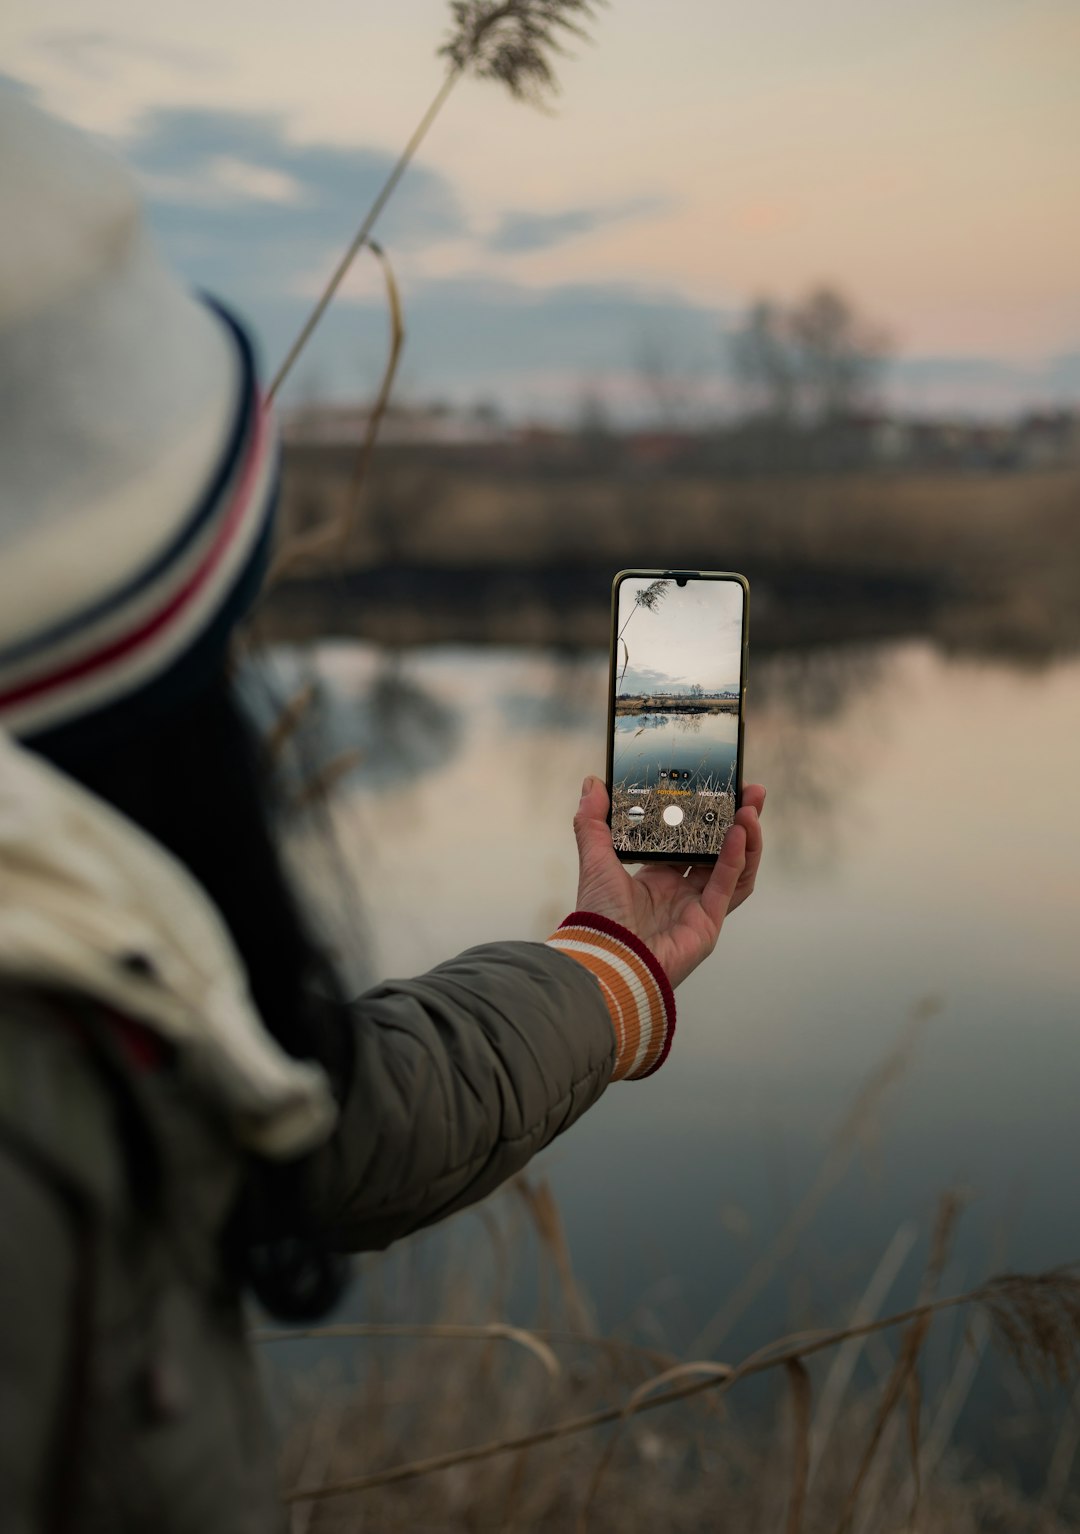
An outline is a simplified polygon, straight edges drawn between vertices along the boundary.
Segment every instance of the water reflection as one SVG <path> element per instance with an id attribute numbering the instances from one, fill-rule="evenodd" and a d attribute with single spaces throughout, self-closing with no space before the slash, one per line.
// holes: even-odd
<path id="1" fill-rule="evenodd" d="M 616 790 L 629 784 L 663 787 L 661 781 L 669 773 L 682 774 L 684 789 L 721 789 L 726 793 L 734 778 L 739 720 L 734 713 L 701 713 L 692 716 L 676 712 L 668 714 L 616 715 L 613 760 L 613 778 Z"/>
<path id="2" fill-rule="evenodd" d="M 680 989 L 677 1047 L 650 1082 L 615 1088 L 547 1158 L 577 1265 L 608 1326 L 647 1305 L 653 1335 L 679 1349 L 705 1324 L 802 1203 L 862 1083 L 874 1079 L 921 997 L 940 996 L 943 1010 L 925 1025 L 909 1062 L 863 1124 L 842 1179 L 829 1187 L 784 1271 L 771 1278 L 739 1323 L 736 1352 L 777 1334 L 791 1320 L 815 1324 L 854 1304 L 905 1221 L 927 1229 L 940 1191 L 961 1184 L 974 1193 L 957 1251 L 965 1285 L 989 1272 L 997 1230 L 1008 1224 L 1010 1266 L 1040 1268 L 1077 1258 L 1080 1187 L 1068 1171 L 1080 1152 L 1074 1093 L 1080 1069 L 1079 992 L 1080 663 L 1061 664 L 1039 677 L 991 665 L 953 664 L 923 643 L 755 662 L 747 730 L 747 773 L 769 784 L 767 859 L 755 898 L 726 925 L 717 954 Z M 345 709 L 344 739 L 356 739 L 356 719 L 385 736 L 373 749 L 411 753 L 407 767 L 358 770 L 334 804 L 335 841 L 352 868 L 372 940 L 372 976 L 415 973 L 464 948 L 494 938 L 544 938 L 573 905 L 577 867 L 570 825 L 583 773 L 603 770 L 606 728 L 605 657 L 551 660 L 530 652 L 430 651 L 391 661 L 368 648 L 337 646 L 308 658 L 330 709 Z M 922 1250 L 915 1248 L 897 1282 L 906 1298 L 917 1285 Z M 1011 741 L 1022 741 L 1029 789 L 1016 790 Z"/>
<path id="3" fill-rule="evenodd" d="M 850 645 L 840 648 L 819 648 L 769 655 L 753 663 L 753 695 L 756 703 L 765 706 L 779 706 L 795 717 L 818 721 L 831 719 L 861 696 L 879 686 L 889 657 L 896 652 L 896 645 Z"/>
<path id="4" fill-rule="evenodd" d="M 365 759 L 369 772 L 380 782 L 399 779 L 402 773 L 414 777 L 443 767 L 461 747 L 462 723 L 460 711 L 422 684 L 409 672 L 398 653 L 383 657 L 366 699 L 367 716 L 365 722 L 368 742 Z"/>
<path id="5" fill-rule="evenodd" d="M 896 646 L 878 646 L 765 657 L 756 662 L 748 702 L 745 779 L 765 782 L 769 795 L 770 857 L 793 872 L 814 873 L 835 867 L 845 857 L 847 840 L 855 830 L 843 813 L 862 780 L 887 749 L 891 721 L 884 703 L 895 685 L 894 674 L 900 652 Z"/>
<path id="6" fill-rule="evenodd" d="M 244 671 L 240 681 L 259 730 L 280 749 L 275 750 L 288 801 L 307 803 L 319 788 L 383 790 L 443 768 L 460 750 L 463 723 L 460 709 L 445 696 L 421 681 L 400 651 L 343 645 L 328 646 L 307 650 L 277 649 L 265 661 Z"/>
<path id="7" fill-rule="evenodd" d="M 598 676 L 595 652 L 574 647 L 551 650 L 545 657 L 540 684 L 522 691 L 519 680 L 498 695 L 497 705 L 508 729 L 512 731 L 585 731 L 596 723 L 598 705 L 604 708 L 605 680 Z"/>
<path id="8" fill-rule="evenodd" d="M 757 663 L 747 727 L 747 773 L 769 784 L 767 862 L 756 898 L 722 939 L 723 954 L 684 987 L 679 1058 L 722 1071 L 726 1120 L 761 1145 L 760 1119 L 730 1087 L 733 1075 L 757 1072 L 769 1111 L 795 1135 L 837 1113 L 852 1079 L 870 1067 L 914 1001 L 930 992 L 946 997 L 947 1017 L 973 1029 L 1022 1025 L 1027 1036 L 1075 1012 L 1080 976 L 1075 930 L 1080 911 L 1080 803 L 1074 789 L 1080 774 L 1080 665 L 1063 665 L 1035 680 L 996 667 L 948 664 L 927 646 L 911 645 L 818 660 Z M 337 843 L 351 867 L 374 935 L 375 972 L 410 973 L 491 936 L 544 937 L 574 902 L 576 858 L 570 825 L 583 775 L 604 770 L 607 665 L 601 655 L 569 664 L 522 652 L 434 651 L 389 658 L 367 647 L 330 646 L 285 657 L 292 686 L 317 676 L 325 749 L 364 748 L 365 756 L 336 796 L 333 813 Z M 1003 721 L 1024 746 L 1027 775 L 1039 788 L 1014 805 L 1003 793 Z M 681 1078 L 683 1127 L 713 1133 L 716 1088 Z M 678 1063 L 635 1099 L 643 1111 L 663 1103 Z M 571 680 L 579 723 L 546 708 Z M 967 1104 L 973 1125 L 982 1110 L 974 1097 Z M 946 1092 L 952 1116 L 965 1100 Z"/>

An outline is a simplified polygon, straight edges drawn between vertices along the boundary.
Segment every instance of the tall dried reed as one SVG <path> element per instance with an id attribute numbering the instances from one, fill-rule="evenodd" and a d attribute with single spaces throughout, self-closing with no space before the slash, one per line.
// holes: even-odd
<path id="1" fill-rule="evenodd" d="M 330 1469 L 370 1448 L 370 1433 L 356 1437 L 355 1396 L 340 1404 L 334 1451 L 314 1476 L 312 1438 L 328 1439 L 327 1421 L 310 1432 L 302 1461 L 308 1473 L 285 1496 L 295 1506 L 371 1494 L 454 1472 L 459 1486 L 465 1469 L 514 1455 L 520 1469 L 521 1455 L 607 1427 L 625 1429 L 637 1418 L 706 1393 L 723 1398 L 748 1379 L 782 1370 L 790 1403 L 787 1483 L 783 1524 L 790 1534 L 811 1527 L 848 1531 L 860 1510 L 863 1528 L 880 1528 L 884 1502 L 895 1515 L 896 1468 L 879 1484 L 877 1506 L 859 1508 L 886 1426 L 903 1402 L 907 1402 L 906 1452 L 915 1466 L 920 1440 L 920 1394 L 913 1381 L 932 1318 L 948 1310 L 971 1308 L 986 1316 L 994 1335 L 1030 1376 L 1068 1380 L 1075 1371 L 1080 1343 L 1080 1273 L 1073 1266 L 1045 1274 L 1005 1274 L 959 1294 L 919 1299 L 911 1307 L 863 1324 L 795 1334 L 777 1340 L 734 1364 L 705 1359 L 673 1365 L 649 1376 L 612 1405 L 557 1418 L 541 1426 L 360 1473 L 333 1475 Z M 813 1391 L 809 1361 L 856 1338 L 904 1329 L 894 1368 L 870 1413 L 870 1433 L 859 1450 L 859 1420 L 865 1420 L 867 1402 L 850 1403 L 842 1419 L 835 1453 L 812 1509 L 809 1494 L 809 1470 L 813 1432 Z M 580 1365 L 568 1370 L 559 1352 L 597 1346 L 599 1339 L 571 1331 L 530 1333 L 521 1328 L 447 1325 L 416 1329 L 379 1325 L 271 1335 L 384 1338 L 422 1333 L 429 1341 L 490 1342 L 493 1338 L 520 1343 L 540 1364 L 549 1385 L 562 1386 L 562 1399 L 574 1399 L 586 1375 Z M 585 1488 L 574 1517 L 580 1526 L 612 1527 L 601 1497 L 620 1442 L 617 1436 L 606 1444 L 600 1471 L 583 1477 L 580 1455 L 574 1460 L 575 1484 Z M 921 1293 L 928 1295 L 940 1273 L 956 1213 L 955 1202 L 944 1200 Z M 609 1389 L 628 1367 L 641 1367 L 642 1355 L 611 1338 L 607 1347 L 620 1364 L 600 1376 Z M 646 1526 L 628 1508 L 625 1466 L 610 1489 L 631 1530 Z M 664 1476 L 669 1496 L 685 1493 L 692 1505 L 696 1499 L 682 1482 L 685 1452 Z M 956 1487 L 919 1487 L 926 1507 L 954 1499 Z M 510 1399 L 504 1377 L 490 1380 L 497 1414 L 504 1415 Z M 647 1438 L 634 1445 L 644 1495 L 651 1441 Z M 430 1396 L 431 1358 L 410 1387 Z M 443 1358 L 440 1377 L 461 1380 L 457 1368 Z M 775 1491 L 779 1471 L 770 1449 L 767 1471 Z M 494 1483 L 477 1483 L 473 1492 L 485 1502 Z M 477 1415 L 480 1403 L 459 1399 L 456 1405 Z M 544 1407 L 551 1395 L 535 1394 L 535 1380 L 528 1393 Z M 738 1504 L 745 1510 L 753 1499 L 744 1487 Z M 365 1527 L 355 1521 L 360 1504 L 350 1502 L 352 1527 Z M 736 1456 L 749 1451 L 736 1437 Z M 673 1516 L 667 1527 L 689 1527 Z M 942 1526 L 924 1518 L 920 1529 Z M 556 1501 L 566 1507 L 565 1485 Z M 675 1445 L 663 1439 L 666 1455 Z"/>
<path id="2" fill-rule="evenodd" d="M 1072 1403 L 1052 1447 L 1043 1496 L 1032 1503 L 987 1470 L 957 1481 L 940 1441 L 970 1349 L 992 1339 L 1026 1379 L 1065 1386 L 1080 1370 L 1080 1269 L 1075 1264 L 1040 1274 L 1004 1273 L 960 1292 L 938 1294 L 962 1202 L 951 1194 L 941 1201 L 923 1277 L 910 1306 L 877 1314 L 914 1241 L 910 1228 L 900 1229 L 846 1324 L 789 1334 L 730 1362 L 709 1355 L 680 1360 L 618 1336 L 601 1337 L 572 1265 L 562 1221 L 548 1185 L 528 1180 L 514 1190 L 555 1288 L 547 1324 L 531 1328 L 465 1314 L 476 1300 L 474 1247 L 439 1321 L 424 1325 L 385 1322 L 260 1334 L 263 1341 L 355 1339 L 373 1348 L 416 1342 L 416 1352 L 370 1366 L 335 1398 L 322 1389 L 286 1456 L 287 1499 L 300 1529 L 483 1528 L 613 1531 L 715 1529 L 734 1534 L 881 1534 L 901 1527 L 948 1534 L 1062 1534 L 1068 1526 L 1069 1478 L 1080 1441 L 1080 1414 Z M 719 1334 L 793 1250 L 793 1241 L 832 1186 L 905 1063 L 933 1004 L 918 1006 L 899 1045 L 865 1084 L 831 1144 L 810 1192 L 712 1328 Z M 760 1429 L 740 1425 L 727 1410 L 740 1385 L 774 1373 L 785 1383 L 780 1450 Z M 924 1403 L 920 1366 L 935 1317 L 966 1312 L 970 1321 L 938 1401 Z M 899 1333 L 895 1355 L 876 1394 L 855 1388 L 855 1355 L 865 1343 Z M 505 1301 L 505 1253 L 521 1243 L 521 1229 L 504 1229 L 516 1205 L 503 1199 L 503 1222 L 489 1209 L 484 1216 L 498 1253 L 498 1303 Z M 818 1378 L 815 1361 L 830 1355 L 835 1364 Z M 694 1402 L 712 1407 L 706 1416 L 688 1414 Z M 423 1437 L 431 1450 L 416 1458 L 414 1444 Z M 528 1359 L 524 1374 L 510 1362 L 514 1354 Z M 587 1446 L 600 1433 L 599 1453 Z"/>
<path id="3" fill-rule="evenodd" d="M 443 81 L 379 191 L 278 370 L 268 392 L 274 398 L 297 361 L 361 249 L 368 243 L 373 229 L 457 82 L 467 74 L 503 83 L 514 98 L 541 104 L 558 86 L 553 59 L 563 51 L 563 37 L 586 37 L 586 24 L 605 0 L 453 0 L 450 7 L 453 28 L 439 52 L 448 65 Z"/>

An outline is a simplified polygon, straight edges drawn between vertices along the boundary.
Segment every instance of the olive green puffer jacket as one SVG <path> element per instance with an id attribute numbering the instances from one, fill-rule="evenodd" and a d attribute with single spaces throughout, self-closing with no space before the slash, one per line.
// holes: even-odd
<path id="1" fill-rule="evenodd" d="M 322 1069 L 284 1055 L 255 1012 L 243 969 L 220 916 L 185 869 L 122 817 L 0 733 L 0 1529 L 6 1534 L 262 1534 L 279 1526 L 272 1446 L 244 1328 L 242 1271 L 246 1254 L 288 1229 L 265 1189 L 286 1180 L 292 1219 L 344 1251 L 378 1248 L 487 1194 L 596 1101 L 616 1068 L 615 1033 L 600 985 L 587 968 L 549 945 L 510 942 L 474 949 L 418 978 L 380 985 L 347 1007 L 311 1000 L 311 1028 L 343 1030 L 349 1039 L 335 1093 Z"/>
<path id="2" fill-rule="evenodd" d="M 0 1499 L 4 1534 L 128 1534 L 263 1534 L 280 1527 L 271 1440 L 244 1326 L 240 1284 L 226 1250 L 225 1231 L 251 1162 L 181 1051 L 146 1050 L 141 1036 L 96 1003 L 8 987 L 0 990 Z M 314 1224 L 345 1250 L 378 1248 L 489 1193 L 596 1101 L 612 1074 L 615 1043 L 608 1013 L 594 978 L 575 961 L 541 944 L 505 943 L 477 948 L 419 978 L 383 985 L 358 999 L 341 1022 L 355 1033 L 352 1073 L 332 1135 L 299 1163 Z"/>

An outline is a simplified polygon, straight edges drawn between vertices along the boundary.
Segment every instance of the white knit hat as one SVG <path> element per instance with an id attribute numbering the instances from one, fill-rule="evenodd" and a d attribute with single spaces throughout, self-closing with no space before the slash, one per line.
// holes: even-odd
<path id="1" fill-rule="evenodd" d="M 250 344 L 225 312 L 190 294 L 163 266 L 147 234 L 132 177 L 85 136 L 44 115 L 16 91 L 0 86 L 0 616 L 0 728 L 35 739 L 93 717 L 97 722 L 122 710 L 163 707 L 222 657 L 230 628 L 250 602 L 265 567 L 276 478 L 275 437 L 257 388 Z"/>

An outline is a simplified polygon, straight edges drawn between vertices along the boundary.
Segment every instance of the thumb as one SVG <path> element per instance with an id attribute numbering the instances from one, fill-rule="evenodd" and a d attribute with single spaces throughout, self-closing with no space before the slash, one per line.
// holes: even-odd
<path id="1" fill-rule="evenodd" d="M 607 824 L 609 798 L 603 779 L 590 775 L 584 779 L 581 797 L 573 824 L 582 871 L 594 866 L 599 859 L 607 860 L 614 857 L 610 828 Z"/>
<path id="2" fill-rule="evenodd" d="M 727 831 L 719 855 L 701 895 L 701 904 L 708 918 L 719 932 L 746 866 L 747 844 L 745 825 L 736 822 Z"/>

